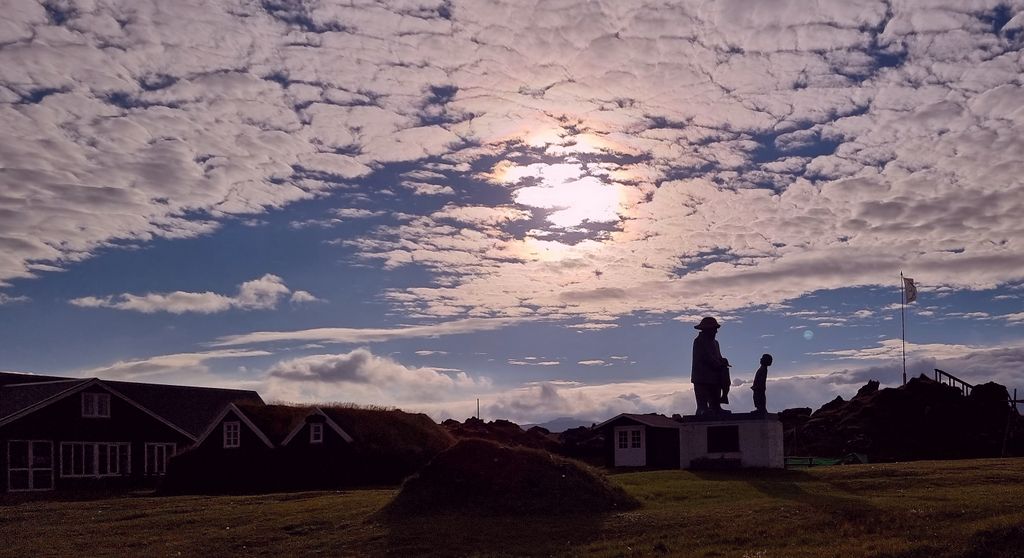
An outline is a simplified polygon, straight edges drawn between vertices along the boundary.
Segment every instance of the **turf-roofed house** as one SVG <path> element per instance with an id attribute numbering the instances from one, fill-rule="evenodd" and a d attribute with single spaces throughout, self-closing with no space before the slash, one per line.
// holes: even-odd
<path id="1" fill-rule="evenodd" d="M 11 492 L 124 487 L 154 485 L 167 471 L 171 457 L 195 444 L 213 420 L 230 404 L 262 405 L 263 401 L 255 391 L 164 385 L 85 378 L 72 378 L 0 372 L 0 469 L 3 473 L 3 490 Z"/>
<path id="2" fill-rule="evenodd" d="M 198 493 L 217 492 L 251 492 L 332 486 L 345 483 L 345 467 L 351 459 L 351 436 L 319 408 L 296 405 L 242 403 L 227 405 L 208 425 L 191 449 L 181 454 L 173 460 L 171 474 L 162 488 L 168 492 Z"/>

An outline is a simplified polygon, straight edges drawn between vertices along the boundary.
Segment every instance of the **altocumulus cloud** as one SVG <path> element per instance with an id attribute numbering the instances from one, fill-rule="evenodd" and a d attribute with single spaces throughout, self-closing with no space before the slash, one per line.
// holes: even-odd
<path id="1" fill-rule="evenodd" d="M 178 291 L 167 293 L 150 293 L 138 295 L 128 293 L 101 297 L 90 296 L 73 299 L 68 302 L 76 306 L 90 308 L 108 308 L 145 313 L 167 312 L 174 314 L 192 313 L 209 314 L 235 309 L 246 310 L 262 310 L 275 308 L 284 297 L 290 295 L 290 302 L 301 303 L 320 301 L 315 296 L 305 291 L 291 291 L 280 277 L 272 274 L 266 274 L 262 277 L 240 284 L 237 294 L 231 296 L 210 292 L 190 292 Z"/>
<path id="2" fill-rule="evenodd" d="M 83 3 L 73 9 L 24 1 L 5 11 L 0 40 L 0 156 L 0 283 L 89 257 L 101 246 L 209 234 L 225 220 L 265 212 L 359 180 L 391 163 L 409 164 L 402 188 L 448 201 L 457 194 L 454 178 L 474 178 L 498 193 L 431 207 L 400 225 L 381 226 L 339 245 L 388 270 L 416 265 L 435 272 L 435 282 L 384 293 L 397 309 L 416 316 L 619 316 L 634 313 L 721 311 L 786 301 L 814 290 L 889 283 L 894 269 L 926 270 L 933 285 L 977 290 L 1024 280 L 1023 209 L 1024 96 L 1020 81 L 1024 2 L 942 0 L 897 3 L 881 0 L 775 0 L 768 9 L 742 1 L 642 2 L 425 1 L 347 5 L 300 3 L 237 3 L 178 0 L 170 12 L 159 2 Z M 171 293 L 173 300 L 123 297 L 86 299 L 94 306 L 220 310 L 235 304 L 217 293 Z"/>

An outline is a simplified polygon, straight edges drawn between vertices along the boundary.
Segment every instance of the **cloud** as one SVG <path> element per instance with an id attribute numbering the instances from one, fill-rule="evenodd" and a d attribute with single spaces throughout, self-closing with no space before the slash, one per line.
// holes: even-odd
<path id="1" fill-rule="evenodd" d="M 283 297 L 291 294 L 291 301 L 296 303 L 317 301 L 318 299 L 306 291 L 290 291 L 281 278 L 270 273 L 261 277 L 241 284 L 236 295 L 230 296 L 209 292 L 198 293 L 178 291 L 170 293 L 148 293 L 144 295 L 124 294 L 101 297 L 90 296 L 73 299 L 69 301 L 72 305 L 87 308 L 108 308 L 145 313 L 167 312 L 175 314 L 191 313 L 212 314 L 232 309 L 251 310 L 263 310 L 275 308 Z"/>
<path id="2" fill-rule="evenodd" d="M 1019 4 L 857 2 L 778 0 L 766 11 L 735 1 L 657 5 L 622 3 L 427 3 L 422 6 L 289 6 L 182 1 L 171 14 L 154 2 L 134 2 L 131 9 L 99 3 L 69 9 L 31 4 L 10 14 L 0 32 L 0 192 L 0 284 L 94 256 L 99 248 L 210 234 L 228 219 L 248 218 L 339 188 L 369 188 L 362 180 L 375 171 L 392 178 L 395 204 L 414 196 L 459 196 L 445 209 L 425 198 L 401 208 L 421 213 L 403 225 L 371 227 L 339 245 L 388 271 L 412 265 L 432 273 L 423 283 L 385 292 L 395 311 L 425 317 L 540 317 L 719 312 L 777 304 L 815 291 L 888 284 L 900 267 L 939 289 L 986 289 L 1024 280 L 1021 227 L 1024 124 Z M 214 293 L 182 293 L 203 296 L 152 304 L 207 309 L 231 305 Z M 93 297 L 81 301 L 92 306 L 151 303 Z M 365 199 L 384 200 L 376 184 Z M 384 215 L 349 215 L 340 218 L 378 219 Z"/>
<path id="3" fill-rule="evenodd" d="M 515 221 L 529 219 L 532 215 L 526 211 L 509 207 L 463 206 L 448 204 L 438 211 L 433 213 L 431 217 L 437 220 L 450 220 L 473 225 L 492 226 Z"/>
<path id="4" fill-rule="evenodd" d="M 317 297 L 306 291 L 300 290 L 292 292 L 289 301 L 296 304 L 318 302 L 325 302 L 324 300 Z"/>
<path id="5" fill-rule="evenodd" d="M 384 214 L 384 212 L 355 208 L 340 208 L 332 211 L 338 217 L 342 219 L 365 219 L 382 215 Z"/>
<path id="6" fill-rule="evenodd" d="M 611 364 L 601 359 L 591 359 L 587 360 L 582 360 L 577 362 L 577 364 L 585 366 L 607 366 Z"/>
<path id="7" fill-rule="evenodd" d="M 1024 312 L 1019 312 L 1015 313 L 1007 314 L 999 316 L 997 318 L 1003 319 L 1012 324 L 1019 324 L 1024 322 Z"/>
<path id="8" fill-rule="evenodd" d="M 539 366 L 544 367 L 557 366 L 561 365 L 561 362 L 557 360 L 542 360 L 535 357 L 526 357 L 523 359 L 511 359 L 507 360 L 508 364 L 516 366 Z"/>
<path id="9" fill-rule="evenodd" d="M 544 382 L 523 386 L 494 395 L 484 400 L 483 411 L 485 416 L 493 418 L 505 418 L 520 423 L 541 422 L 559 417 L 569 416 L 592 422 L 601 422 L 623 412 L 634 413 L 660 412 L 669 415 L 694 409 L 691 386 L 688 382 L 678 381 L 613 383 L 591 385 L 581 384 L 561 384 L 557 382 Z"/>
<path id="10" fill-rule="evenodd" d="M 315 355 L 280 361 L 268 369 L 267 385 L 269 393 L 278 398 L 286 394 L 325 397 L 344 397 L 348 400 L 372 401 L 379 404 L 407 401 L 422 403 L 449 398 L 456 394 L 487 388 L 489 380 L 471 377 L 463 371 L 423 367 L 408 367 L 390 358 L 375 355 L 367 349 L 361 348 L 347 353 Z"/>
<path id="11" fill-rule="evenodd" d="M 10 304 L 28 302 L 30 298 L 26 296 L 11 296 L 0 292 L 0 306 Z"/>
<path id="12" fill-rule="evenodd" d="M 387 341 L 398 339 L 427 338 L 497 330 L 519 323 L 523 320 L 502 318 L 490 319 L 469 318 L 427 325 L 406 326 L 393 328 L 323 328 L 289 331 L 264 331 L 221 337 L 210 345 L 215 346 L 231 346 L 290 341 L 332 343 L 352 343 L 356 344 Z"/>
<path id="13" fill-rule="evenodd" d="M 618 328 L 620 324 L 604 322 L 588 322 L 586 323 L 582 323 L 567 325 L 566 327 L 580 331 L 598 331 Z"/>
<path id="14" fill-rule="evenodd" d="M 78 371 L 77 375 L 84 377 L 95 377 L 118 380 L 141 381 L 161 381 L 179 384 L 184 383 L 228 387 L 236 387 L 240 380 L 229 380 L 211 374 L 207 362 L 211 360 L 258 357 L 272 355 L 265 351 L 227 349 L 193 353 L 181 353 L 155 356 L 143 359 L 118 361 L 109 365 Z"/>

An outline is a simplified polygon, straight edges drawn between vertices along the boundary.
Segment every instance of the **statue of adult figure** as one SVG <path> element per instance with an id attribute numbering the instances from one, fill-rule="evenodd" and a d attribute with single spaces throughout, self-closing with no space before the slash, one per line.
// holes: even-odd
<path id="1" fill-rule="evenodd" d="M 715 338 L 720 325 L 714 317 L 704 317 L 698 325 L 694 326 L 699 332 L 693 344 L 691 379 L 694 389 L 697 406 L 696 415 L 721 414 L 729 412 L 721 409 L 721 404 L 728 391 L 729 383 L 729 363 L 721 354 L 719 343 Z"/>

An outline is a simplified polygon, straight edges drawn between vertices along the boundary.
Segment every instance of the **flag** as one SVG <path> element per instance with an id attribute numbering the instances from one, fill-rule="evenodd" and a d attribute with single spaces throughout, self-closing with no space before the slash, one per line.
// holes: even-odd
<path id="1" fill-rule="evenodd" d="M 914 302 L 917 298 L 917 289 L 915 285 L 914 280 L 910 278 L 903 278 L 904 284 L 904 290 L 905 302 L 908 303 Z"/>

